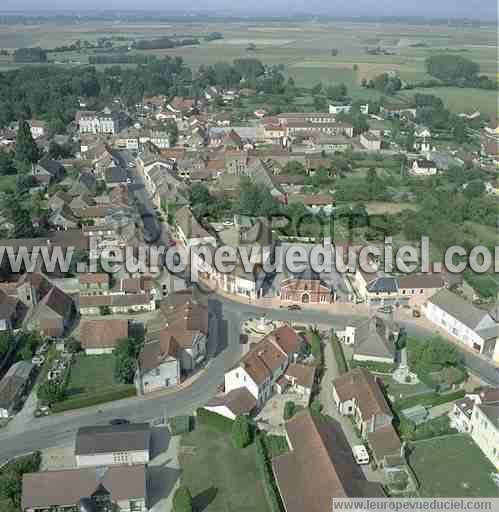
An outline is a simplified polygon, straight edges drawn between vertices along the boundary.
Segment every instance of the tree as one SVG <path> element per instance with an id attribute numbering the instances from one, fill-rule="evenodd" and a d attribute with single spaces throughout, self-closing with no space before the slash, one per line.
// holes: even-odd
<path id="1" fill-rule="evenodd" d="M 116 379 L 125 384 L 132 384 L 134 380 L 135 374 L 137 367 L 137 360 L 143 345 L 144 341 L 143 337 L 129 337 L 120 341 L 115 351 L 115 365 L 114 372 Z"/>
<path id="2" fill-rule="evenodd" d="M 9 175 L 16 174 L 16 168 L 14 164 L 14 160 L 11 155 L 11 154 L 6 151 L 0 151 L 0 175 Z"/>
<path id="3" fill-rule="evenodd" d="M 235 448 L 243 449 L 251 443 L 251 430 L 248 418 L 244 415 L 238 415 L 234 421 L 232 428 L 232 442 Z"/>
<path id="4" fill-rule="evenodd" d="M 414 151 L 415 138 L 415 134 L 414 129 L 412 126 L 408 131 L 405 144 L 406 148 L 407 151 L 410 152 Z"/>
<path id="5" fill-rule="evenodd" d="M 459 55 L 446 54 L 432 55 L 425 61 L 427 73 L 447 83 L 458 84 L 464 85 L 475 78 L 480 69 L 478 64 Z"/>
<path id="6" fill-rule="evenodd" d="M 169 121 L 166 126 L 166 130 L 168 134 L 170 147 L 173 147 L 177 145 L 179 135 L 178 130 L 177 124 L 173 121 Z"/>
<path id="7" fill-rule="evenodd" d="M 54 380 L 50 380 L 43 383 L 38 387 L 37 392 L 37 398 L 51 405 L 57 402 L 62 401 L 65 397 L 65 391 L 64 387 L 61 383 Z"/>
<path id="8" fill-rule="evenodd" d="M 26 121 L 22 121 L 19 126 L 16 141 L 16 160 L 25 164 L 33 164 L 37 162 L 40 156 L 39 150 L 32 136 L 30 126 Z"/>
<path id="9" fill-rule="evenodd" d="M 464 195 L 469 199 L 480 197 L 484 194 L 486 189 L 483 181 L 479 179 L 476 179 L 469 182 L 466 186 L 464 190 Z"/>
<path id="10" fill-rule="evenodd" d="M 193 512 L 193 502 L 191 493 L 188 487 L 182 486 L 175 491 L 173 499 L 173 512 Z"/>
<path id="11" fill-rule="evenodd" d="M 284 420 L 286 421 L 290 419 L 295 415 L 296 411 L 296 406 L 295 402 L 291 401 L 287 401 L 284 406 L 283 417 Z"/>

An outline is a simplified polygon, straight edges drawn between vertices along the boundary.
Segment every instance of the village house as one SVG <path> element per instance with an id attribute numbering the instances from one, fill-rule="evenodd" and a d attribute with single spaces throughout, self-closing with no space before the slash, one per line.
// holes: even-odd
<path id="1" fill-rule="evenodd" d="M 316 214 L 322 212 L 327 214 L 331 214 L 334 209 L 334 200 L 332 195 L 324 193 L 325 194 L 288 194 L 288 204 L 297 203 L 303 204 L 310 213 Z"/>
<path id="2" fill-rule="evenodd" d="M 402 305 L 407 305 L 411 307 L 417 307 L 421 306 L 431 297 L 445 286 L 443 278 L 437 274 L 406 274 L 398 278 L 399 302 Z"/>
<path id="3" fill-rule="evenodd" d="M 11 296 L 1 289 L 0 290 L 0 332 L 11 330 L 19 326 L 18 325 L 22 319 L 26 309 L 22 302 L 15 296 Z"/>
<path id="4" fill-rule="evenodd" d="M 208 322 L 208 312 L 206 308 L 194 302 L 190 294 L 178 293 L 170 296 L 162 306 L 161 310 L 165 319 L 165 327 L 158 332 L 151 335 L 152 339 L 145 344 L 140 354 L 135 379 L 135 383 L 138 394 L 146 394 L 153 391 L 179 385 L 183 374 L 187 374 L 193 371 L 205 360 L 207 352 Z"/>
<path id="5" fill-rule="evenodd" d="M 34 366 L 31 362 L 24 361 L 20 361 L 15 363 L 8 369 L 6 373 L 0 381 L 0 419 L 6 419 L 12 416 L 16 409 L 23 394 L 31 382 Z"/>
<path id="6" fill-rule="evenodd" d="M 321 280 L 318 274 L 311 272 L 305 272 L 300 274 L 296 274 L 288 277 L 283 280 L 280 285 L 280 302 L 284 304 L 326 304 L 331 303 L 334 299 L 334 292 L 325 282 Z"/>
<path id="7" fill-rule="evenodd" d="M 134 423 L 130 424 L 80 427 L 76 435 L 75 450 L 76 464 L 78 468 L 93 467 L 109 467 L 119 465 L 137 465 L 148 464 L 150 460 L 151 438 L 151 429 L 148 423 Z"/>
<path id="8" fill-rule="evenodd" d="M 123 113 L 112 111 L 106 107 L 102 112 L 88 111 L 79 111 L 76 113 L 75 120 L 81 134 L 99 134 L 114 135 L 120 131 L 126 124 L 126 117 Z"/>
<path id="9" fill-rule="evenodd" d="M 391 364 L 395 363 L 396 344 L 399 334 L 399 327 L 395 324 L 377 316 L 366 319 L 354 325 L 348 325 L 342 330 L 335 332 L 342 343 L 353 346 L 353 359 L 356 361 L 370 361 Z"/>
<path id="10" fill-rule="evenodd" d="M 319 123 L 297 120 L 290 120 L 285 124 L 286 134 L 287 137 L 295 136 L 301 133 L 308 134 L 319 133 L 336 136 L 341 135 L 352 138 L 354 133 L 353 125 L 346 123 L 329 122 L 325 123 Z"/>
<path id="11" fill-rule="evenodd" d="M 278 380 L 276 384 L 276 390 L 280 395 L 286 391 L 290 391 L 302 397 L 303 400 L 308 404 L 310 400 L 315 383 L 315 375 L 316 367 L 312 365 L 290 363 L 281 379 Z"/>
<path id="12" fill-rule="evenodd" d="M 352 148 L 352 143 L 351 139 L 341 135 L 337 136 L 331 136 L 320 133 L 312 135 L 313 147 L 312 145 L 313 150 L 319 152 L 323 152 L 327 154 L 333 154 L 337 152 L 344 152 Z"/>
<path id="13" fill-rule="evenodd" d="M 330 509 L 334 498 L 384 497 L 383 487 L 378 483 L 367 481 L 362 471 L 353 459 L 350 447 L 338 423 L 324 419 L 305 410 L 298 413 L 285 424 L 289 452 L 272 459 L 272 468 L 279 493 L 286 512 L 323 512 Z"/>
<path id="14" fill-rule="evenodd" d="M 368 131 L 361 134 L 360 137 L 360 142 L 364 148 L 370 151 L 380 151 L 382 143 L 381 139 L 375 134 Z"/>
<path id="15" fill-rule="evenodd" d="M 111 314 L 128 313 L 151 312 L 157 308 L 153 294 L 146 294 L 141 293 L 137 294 L 115 294 L 97 295 L 93 296 L 89 295 L 80 295 L 78 303 L 80 315 L 100 315 L 104 312 L 108 312 Z"/>
<path id="16" fill-rule="evenodd" d="M 376 431 L 368 433 L 367 438 L 373 459 L 379 468 L 386 467 L 389 459 L 393 457 L 404 457 L 404 447 L 393 425 L 390 423 L 378 428 Z"/>
<path id="17" fill-rule="evenodd" d="M 216 247 L 216 240 L 215 236 L 208 232 L 195 217 L 192 213 L 189 207 L 181 207 L 176 213 L 175 219 L 176 225 L 176 235 L 185 247 L 190 247 L 200 245 L 210 244 Z"/>
<path id="18" fill-rule="evenodd" d="M 129 333 L 129 323 L 127 319 L 82 319 L 80 323 L 80 340 L 81 346 L 86 355 L 92 355 L 111 354 L 117 347 L 119 342 L 127 338 Z"/>
<path id="19" fill-rule="evenodd" d="M 414 161 L 411 169 L 411 173 L 415 175 L 427 176 L 436 175 L 437 173 L 437 164 L 433 161 L 425 159 L 419 159 Z"/>
<path id="20" fill-rule="evenodd" d="M 391 276 L 385 276 L 373 269 L 373 272 L 367 272 L 357 266 L 353 280 L 359 298 L 367 303 L 370 307 L 375 307 L 392 306 L 396 304 L 398 299 L 398 283 L 396 278 Z"/>
<path id="21" fill-rule="evenodd" d="M 109 274 L 105 273 L 87 273 L 83 274 L 79 274 L 78 278 L 79 282 L 79 289 L 80 295 L 103 295 L 109 292 L 110 283 L 110 279 Z"/>
<path id="22" fill-rule="evenodd" d="M 117 510 L 125 512 L 147 512 L 149 508 L 147 489 L 147 472 L 146 465 L 122 465 L 106 467 L 105 466 L 26 473 L 23 477 L 21 511 L 26 512 L 50 512 L 54 510 L 103 510 L 103 506 L 108 510 Z"/>
<path id="23" fill-rule="evenodd" d="M 341 113 L 349 114 L 354 106 L 351 104 L 346 104 L 337 102 L 335 103 L 329 104 L 329 114 L 337 115 Z M 360 108 L 360 113 L 364 115 L 369 115 L 369 104 L 362 104 L 358 107 Z"/>
<path id="24" fill-rule="evenodd" d="M 496 358 L 499 354 L 498 348 L 496 343 L 499 333 L 497 321 L 490 312 L 480 309 L 456 294 L 446 289 L 443 289 L 431 297 L 424 305 L 422 309 L 426 318 L 468 347 L 489 358 Z"/>
<path id="25" fill-rule="evenodd" d="M 497 470 L 499 470 L 499 401 L 486 403 L 475 404 L 471 420 L 471 436 L 473 440 Z"/>
<path id="26" fill-rule="evenodd" d="M 470 433 L 471 431 L 472 417 L 475 404 L 486 404 L 492 402 L 499 402 L 499 388 L 493 388 L 487 387 L 475 393 L 467 393 L 465 397 L 454 402 L 452 410 L 448 414 L 450 421 L 450 425 L 462 433 Z"/>
<path id="27" fill-rule="evenodd" d="M 366 439 L 369 433 L 377 431 L 380 428 L 392 423 L 393 415 L 376 378 L 367 370 L 363 368 L 356 368 L 348 372 L 333 380 L 333 400 L 340 414 L 347 416 L 352 416 L 353 420 L 360 432 L 362 438 Z"/>
<path id="28" fill-rule="evenodd" d="M 288 326 L 282 326 L 266 336 L 259 342 L 251 346 L 249 351 L 234 368 L 225 374 L 225 393 L 229 393 L 235 389 L 246 388 L 256 400 L 258 407 L 262 407 L 275 391 L 280 392 L 276 385 L 286 371 L 290 363 L 295 362 L 302 350 L 305 342 L 295 330 Z"/>
<path id="29" fill-rule="evenodd" d="M 56 161 L 49 158 L 44 158 L 37 163 L 33 165 L 32 172 L 33 177 L 35 178 L 37 182 L 43 185 L 48 185 L 51 183 L 59 181 L 64 177 L 65 171 L 63 165 Z"/>
<path id="30" fill-rule="evenodd" d="M 47 130 L 47 125 L 44 121 L 36 120 L 28 120 L 28 125 L 29 125 L 32 137 L 36 140 L 42 137 L 46 134 Z"/>

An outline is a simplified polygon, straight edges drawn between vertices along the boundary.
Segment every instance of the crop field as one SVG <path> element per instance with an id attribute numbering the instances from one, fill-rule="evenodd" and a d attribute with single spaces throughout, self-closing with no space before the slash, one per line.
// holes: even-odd
<path id="1" fill-rule="evenodd" d="M 267 64 L 283 64 L 287 75 L 293 77 L 299 86 L 309 87 L 321 82 L 326 85 L 332 83 L 345 83 L 352 98 L 377 98 L 379 93 L 363 89 L 360 85 L 363 78 L 369 79 L 383 72 L 393 71 L 399 73 L 402 79 L 410 82 L 428 79 L 424 63 L 426 58 L 437 53 L 448 52 L 461 55 L 478 63 L 482 73 L 495 77 L 497 72 L 497 39 L 494 27 L 476 28 L 369 23 L 304 21 L 300 22 L 266 22 L 200 23 L 83 23 L 79 25 L 45 25 L 22 27 L 0 26 L 0 49 L 11 51 L 18 47 L 39 46 L 48 49 L 70 44 L 78 40 L 94 43 L 104 37 L 116 39 L 116 45 L 127 45 L 135 40 L 156 38 L 162 36 L 177 38 L 197 37 L 202 41 L 200 45 L 161 50 L 145 50 L 136 52 L 151 55 L 181 56 L 192 67 L 244 57 L 255 57 Z M 442 97 L 452 111 L 477 108 L 493 117 L 497 111 L 497 94 L 493 91 L 481 91 L 453 88 L 424 89 L 424 91 Z M 60 65 L 78 65 L 88 63 L 88 56 L 95 54 L 93 49 L 77 52 L 49 53 L 49 60 Z M 8 57 L 0 56 L 0 71 L 17 66 Z M 212 32 L 221 32 L 224 39 L 208 42 L 202 37 Z M 384 51 L 380 54 L 373 55 L 365 50 L 379 47 Z M 251 42 L 257 47 L 254 51 L 246 49 Z M 333 48 L 338 54 L 332 56 Z M 402 94 L 413 94 L 412 90 Z"/>

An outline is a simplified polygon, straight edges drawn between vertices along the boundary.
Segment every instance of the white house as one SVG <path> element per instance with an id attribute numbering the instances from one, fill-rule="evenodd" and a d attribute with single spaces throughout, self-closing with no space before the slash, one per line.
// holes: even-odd
<path id="1" fill-rule="evenodd" d="M 472 438 L 485 455 L 492 463 L 498 472 L 499 470 L 499 401 L 490 403 L 475 405 L 471 421 L 471 434 Z"/>
<path id="2" fill-rule="evenodd" d="M 427 318 L 468 347 L 481 354 L 491 359 L 494 355 L 498 333 L 498 324 L 488 311 L 482 310 L 471 304 L 461 297 L 444 288 L 431 297 L 423 307 L 423 312 Z"/>
<path id="3" fill-rule="evenodd" d="M 361 134 L 360 137 L 360 142 L 364 148 L 370 151 L 381 151 L 381 140 L 378 136 L 373 133 L 368 131 Z"/>
<path id="4" fill-rule="evenodd" d="M 75 449 L 76 463 L 78 468 L 103 466 L 147 464 L 150 460 L 151 430 L 149 424 L 145 423 L 113 425 L 83 427 L 79 429 L 76 436 Z"/>
<path id="5" fill-rule="evenodd" d="M 349 114 L 353 108 L 353 104 L 346 104 L 334 103 L 329 105 L 329 113 L 336 115 L 342 113 Z M 364 115 L 369 115 L 369 104 L 360 104 L 360 112 Z"/>
<path id="6" fill-rule="evenodd" d="M 282 326 L 271 333 L 256 344 L 252 345 L 251 349 L 240 361 L 238 365 L 225 374 L 225 392 L 229 393 L 235 389 L 246 388 L 256 400 L 259 407 L 263 405 L 272 395 L 276 389 L 276 384 L 285 373 L 290 363 L 294 362 L 304 342 L 295 330 L 288 326 Z"/>
<path id="7" fill-rule="evenodd" d="M 411 170 L 412 174 L 417 175 L 426 176 L 437 175 L 437 164 L 433 161 L 425 159 L 418 159 L 413 162 L 413 165 Z"/>

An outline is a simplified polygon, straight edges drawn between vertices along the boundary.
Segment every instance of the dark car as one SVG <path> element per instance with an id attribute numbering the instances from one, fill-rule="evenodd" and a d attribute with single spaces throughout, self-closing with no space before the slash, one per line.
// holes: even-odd
<path id="1" fill-rule="evenodd" d="M 126 419 L 114 419 L 109 422 L 111 426 L 115 426 L 124 425 L 130 424 L 130 421 Z"/>
<path id="2" fill-rule="evenodd" d="M 294 304 L 289 306 L 288 305 L 288 310 L 293 311 L 297 311 L 301 310 L 301 306 L 297 305 L 298 304 Z"/>

